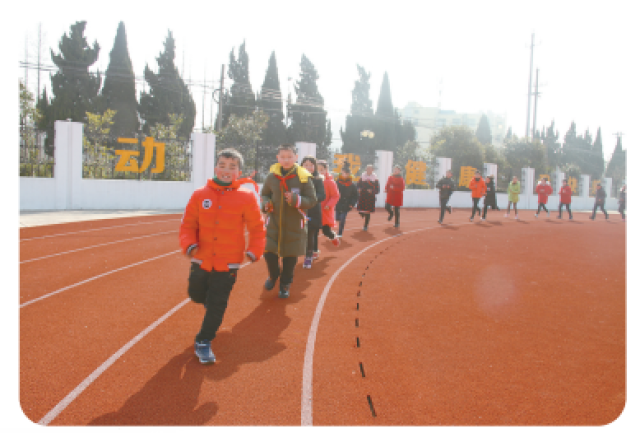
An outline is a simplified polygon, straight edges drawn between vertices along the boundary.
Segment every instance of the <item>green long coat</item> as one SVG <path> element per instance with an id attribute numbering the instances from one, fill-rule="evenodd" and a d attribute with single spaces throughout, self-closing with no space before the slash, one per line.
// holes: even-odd
<path id="1" fill-rule="evenodd" d="M 316 205 L 317 200 L 311 174 L 297 163 L 285 176 L 296 174 L 293 178 L 286 180 L 287 189 L 293 193 L 293 204 L 299 203 L 299 207 L 289 205 L 284 198 L 284 191 L 279 180 L 276 175 L 282 176 L 281 166 L 278 162 L 272 166 L 261 191 L 262 209 L 266 210 L 265 206 L 270 202 L 273 206 L 273 212 L 267 214 L 266 241 L 265 251 L 275 253 L 281 257 L 304 256 L 306 252 L 307 236 L 307 225 L 302 213 Z"/>
<path id="2" fill-rule="evenodd" d="M 519 199 L 520 189 L 520 183 L 519 181 L 514 184 L 511 182 L 509 182 L 508 189 L 508 199 L 509 201 L 514 203 L 518 203 Z"/>

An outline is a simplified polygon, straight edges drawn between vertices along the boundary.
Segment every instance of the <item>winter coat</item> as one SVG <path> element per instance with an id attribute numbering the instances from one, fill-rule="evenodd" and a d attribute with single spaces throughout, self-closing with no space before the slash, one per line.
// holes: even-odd
<path id="1" fill-rule="evenodd" d="M 475 179 L 477 178 L 472 178 L 468 186 L 472 193 L 472 198 L 479 198 L 483 197 L 486 191 L 486 185 L 483 179 L 481 178 L 477 180 Z"/>
<path id="2" fill-rule="evenodd" d="M 544 184 L 544 185 L 541 183 L 536 186 L 536 192 L 538 195 L 538 203 L 541 204 L 547 204 L 548 196 L 553 193 L 553 190 L 550 184 Z"/>
<path id="3" fill-rule="evenodd" d="M 228 186 L 222 186 L 210 179 L 205 186 L 194 191 L 186 207 L 179 231 L 180 248 L 184 254 L 191 245 L 197 244 L 198 250 L 193 256 L 194 261 L 201 261 L 200 266 L 203 270 L 229 271 L 229 264 L 239 264 L 245 259 L 245 251 L 252 253 L 257 261 L 263 254 L 265 247 L 265 234 L 264 221 L 257 201 L 252 191 L 237 188 L 242 184 L 237 181 Z M 249 245 L 246 250 L 245 231 L 245 225 L 249 233 Z"/>
<path id="4" fill-rule="evenodd" d="M 357 210 L 362 213 L 371 213 L 375 212 L 375 206 L 376 196 L 380 191 L 379 182 L 374 172 L 370 177 L 365 172 L 357 183 L 358 193 L 359 193 L 358 198 Z"/>
<path id="5" fill-rule="evenodd" d="M 350 206 L 355 207 L 358 200 L 358 191 L 356 185 L 353 181 L 353 176 L 350 176 L 348 180 L 345 180 L 339 177 L 337 183 L 340 197 L 336 206 L 335 210 L 339 213 L 344 213 L 350 211 Z"/>
<path id="6" fill-rule="evenodd" d="M 571 204 L 571 200 L 572 192 L 570 185 L 566 185 L 561 188 L 559 192 L 560 198 L 560 203 L 563 204 Z"/>
<path id="7" fill-rule="evenodd" d="M 438 182 L 435 187 L 439 189 L 440 198 L 447 199 L 453 194 L 455 188 L 455 184 L 451 178 L 443 177 Z"/>
<path id="8" fill-rule="evenodd" d="M 312 179 L 316 195 L 317 202 L 315 206 L 309 209 L 307 213 L 308 219 L 308 223 L 309 227 L 318 229 L 322 227 L 322 213 L 321 204 L 325 197 L 324 182 L 324 178 L 321 174 L 317 177 L 312 177 Z"/>
<path id="9" fill-rule="evenodd" d="M 596 189 L 596 192 L 595 201 L 597 205 L 604 205 L 606 197 L 607 196 L 606 193 L 603 188 L 599 188 L 601 189 Z"/>
<path id="10" fill-rule="evenodd" d="M 518 203 L 519 199 L 520 189 L 520 183 L 519 181 L 514 184 L 511 181 L 508 186 L 508 200 L 513 203 Z"/>
<path id="11" fill-rule="evenodd" d="M 620 190 L 619 195 L 618 202 L 621 204 L 625 204 L 626 202 L 626 190 Z"/>
<path id="12" fill-rule="evenodd" d="M 321 203 L 322 215 L 322 224 L 331 227 L 336 227 L 335 214 L 335 207 L 339 201 L 340 195 L 337 185 L 331 174 L 327 172 L 324 180 L 325 200 Z M 330 209 L 325 209 L 328 205 Z"/>
<path id="13" fill-rule="evenodd" d="M 386 202 L 388 204 L 395 207 L 401 207 L 403 204 L 403 192 L 405 189 L 405 183 L 403 178 L 399 175 L 393 175 L 388 178 L 387 183 L 385 187 L 385 192 L 387 193 Z"/>
<path id="14" fill-rule="evenodd" d="M 496 193 L 496 186 L 493 180 L 493 179 L 487 183 L 486 184 L 486 193 L 484 201 L 484 205 L 487 206 L 497 206 Z"/>
<path id="15" fill-rule="evenodd" d="M 308 229 L 306 223 L 306 211 L 316 205 L 317 201 L 314 186 L 311 180 L 312 176 L 306 169 L 297 164 L 283 175 L 281 165 L 277 163 L 271 166 L 270 171 L 265 180 L 261 193 L 263 211 L 267 211 L 266 206 L 272 206 L 272 212 L 267 214 L 266 235 L 266 251 L 275 253 L 282 257 L 291 257 L 305 255 Z M 284 196 L 284 192 L 292 192 L 292 206 L 287 202 Z"/>

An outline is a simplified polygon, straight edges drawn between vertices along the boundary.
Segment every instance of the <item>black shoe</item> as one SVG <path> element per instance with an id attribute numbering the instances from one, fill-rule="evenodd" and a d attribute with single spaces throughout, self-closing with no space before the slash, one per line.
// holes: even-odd
<path id="1" fill-rule="evenodd" d="M 593 220 L 596 218 L 592 216 L 590 217 L 589 218 L 589 219 Z"/>
<path id="2" fill-rule="evenodd" d="M 562 217 L 561 216 L 557 216 L 557 219 L 562 219 Z"/>
<path id="3" fill-rule="evenodd" d="M 608 219 L 608 215 L 609 214 L 605 215 L 605 219 Z"/>
<path id="4" fill-rule="evenodd" d="M 440 224 L 444 223 L 443 222 L 443 221 L 439 219 L 438 222 Z"/>
<path id="5" fill-rule="evenodd" d="M 399 224 L 395 224 L 394 226 L 395 228 L 399 228 Z"/>
<path id="6" fill-rule="evenodd" d="M 453 213 L 452 212 L 452 210 L 451 206 L 447 206 L 446 208 L 449 214 Z"/>
<path id="7" fill-rule="evenodd" d="M 288 284 L 282 284 L 282 282 L 281 281 L 279 292 L 279 298 L 287 298 L 289 297 L 289 293 L 290 283 Z"/>
<path id="8" fill-rule="evenodd" d="M 269 278 L 268 277 L 264 285 L 265 290 L 269 291 L 273 289 L 275 286 L 275 280 L 273 281 Z"/>
<path id="9" fill-rule="evenodd" d="M 471 221 L 469 222 L 473 222 L 473 218 L 474 219 L 472 216 L 469 220 Z"/>
<path id="10" fill-rule="evenodd" d="M 393 214 L 390 214 L 388 218 L 388 221 L 391 221 L 393 217 Z"/>

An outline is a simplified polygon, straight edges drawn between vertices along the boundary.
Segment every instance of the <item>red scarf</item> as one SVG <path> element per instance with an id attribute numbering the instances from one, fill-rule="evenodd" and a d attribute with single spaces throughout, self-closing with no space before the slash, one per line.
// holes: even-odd
<path id="1" fill-rule="evenodd" d="M 280 184 L 281 190 L 284 189 L 285 191 L 289 191 L 289 189 L 286 183 L 286 180 L 292 179 L 296 177 L 296 173 L 293 173 L 289 175 L 285 176 L 281 176 L 274 173 L 275 177 L 280 180 Z"/>
<path id="2" fill-rule="evenodd" d="M 342 176 L 341 175 L 338 179 L 338 182 L 347 187 L 351 186 L 352 182 L 352 178 L 351 176 L 347 179 L 349 180 L 344 180 Z"/>

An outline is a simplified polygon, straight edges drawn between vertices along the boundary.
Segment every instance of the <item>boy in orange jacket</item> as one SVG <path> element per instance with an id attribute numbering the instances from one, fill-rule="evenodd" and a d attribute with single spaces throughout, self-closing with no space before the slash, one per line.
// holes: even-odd
<path id="1" fill-rule="evenodd" d="M 481 210 L 478 205 L 480 200 L 486 192 L 486 185 L 483 179 L 482 179 L 480 171 L 476 170 L 474 178 L 472 178 L 468 186 L 472 193 L 473 206 L 472 215 L 470 218 L 470 222 L 473 222 L 474 217 L 477 209 L 478 214 L 481 215 Z"/>
<path id="2" fill-rule="evenodd" d="M 181 224 L 179 234 L 181 250 L 192 262 L 189 277 L 188 294 L 193 301 L 204 305 L 206 310 L 200 331 L 195 338 L 195 353 L 203 364 L 215 362 L 215 357 L 211 349 L 211 342 L 215 337 L 224 315 L 232 287 L 236 281 L 238 269 L 245 257 L 254 262 L 260 259 L 265 249 L 265 231 L 264 222 L 259 205 L 253 193 L 238 187 L 247 180 L 238 181 L 243 163 L 243 156 L 234 149 L 224 149 L 217 154 L 218 158 L 215 168 L 215 177 L 207 181 L 205 186 L 196 190 L 188 202 Z M 249 233 L 249 244 L 245 251 L 245 225 Z"/>

